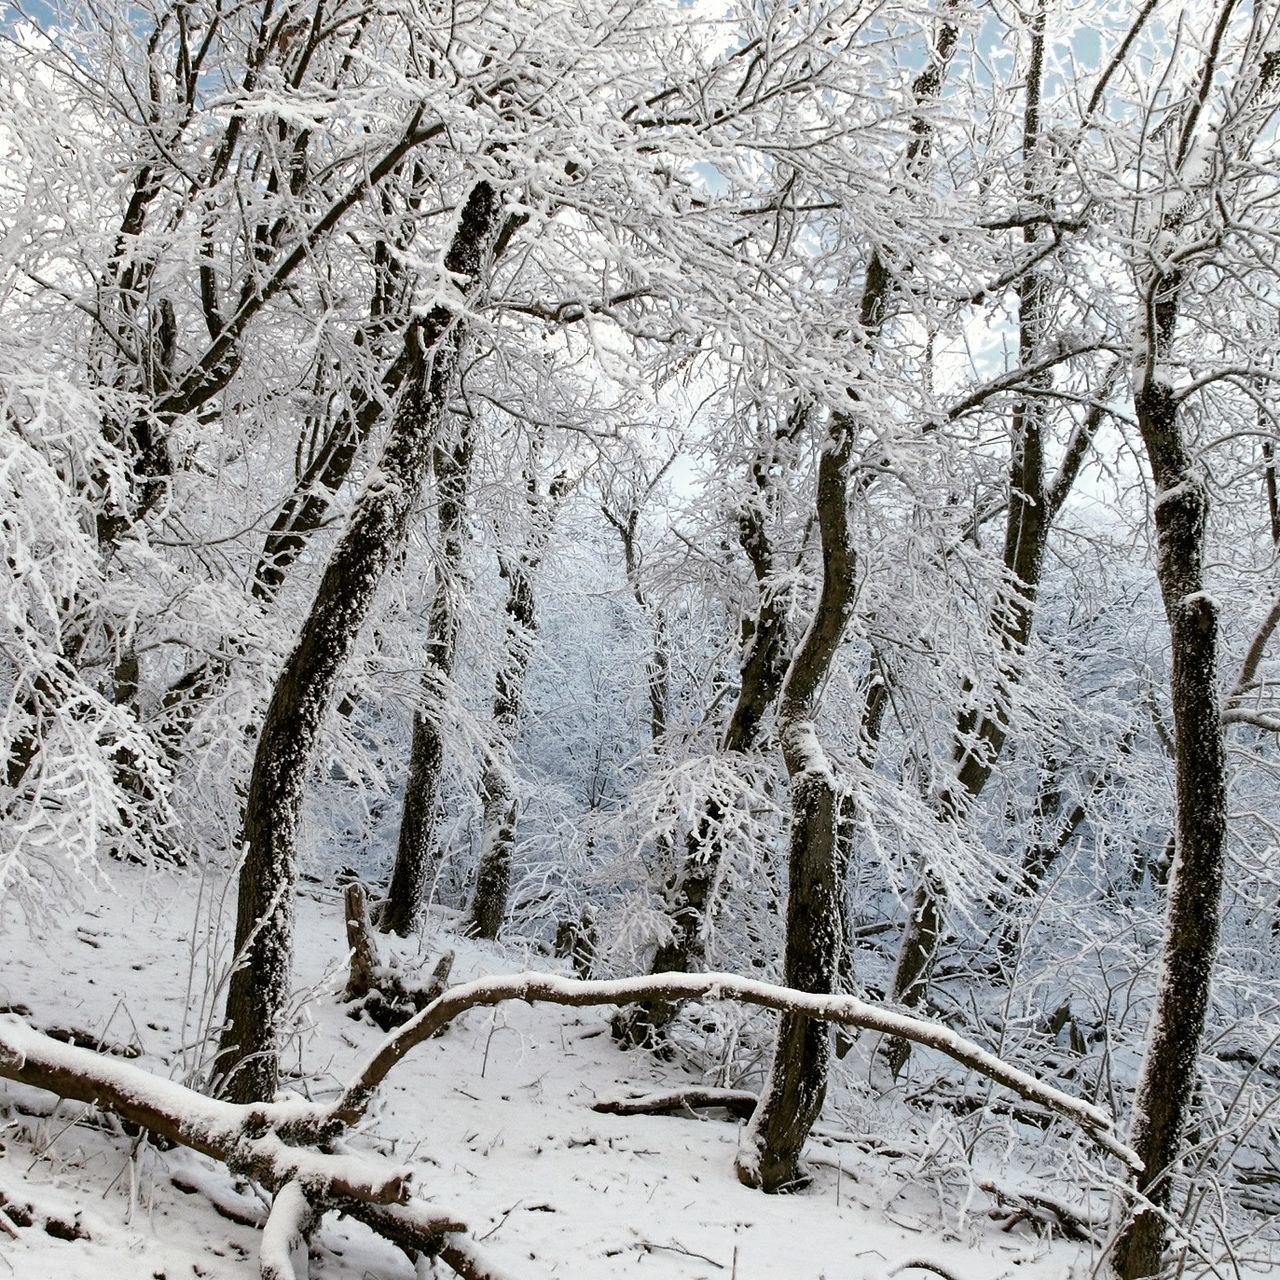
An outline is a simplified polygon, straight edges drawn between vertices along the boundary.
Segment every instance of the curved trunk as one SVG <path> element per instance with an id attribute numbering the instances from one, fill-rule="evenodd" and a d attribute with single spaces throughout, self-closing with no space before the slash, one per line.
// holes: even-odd
<path id="1" fill-rule="evenodd" d="M 292 963 L 293 891 L 297 868 L 296 842 L 305 782 L 315 757 L 322 718 L 386 570 L 403 543 L 411 506 L 417 495 L 444 412 L 465 328 L 452 309 L 439 303 L 407 332 L 410 371 L 381 459 L 332 554 L 297 643 L 277 681 L 256 749 L 242 832 L 244 851 L 239 880 L 233 969 L 216 1067 L 227 1095 L 240 1102 L 270 1099 L 277 1086 L 280 1025 L 288 1001 Z M 489 182 L 479 182 L 467 198 L 445 260 L 447 268 L 472 288 L 492 245 L 500 216 L 500 198 Z"/>
<path id="2" fill-rule="evenodd" d="M 829 995 L 837 989 L 843 937 L 843 889 L 837 825 L 839 792 L 813 723 L 819 695 L 852 612 L 856 562 L 846 510 L 849 468 L 855 424 L 848 414 L 834 416 L 830 436 L 819 463 L 816 509 L 822 544 L 823 566 L 821 589 L 814 617 L 788 668 L 781 695 L 780 714 L 783 755 L 792 785 L 788 899 L 784 959 L 784 982 L 801 990 Z M 824 1101 L 831 1048 L 827 1025 L 786 1011 L 781 1015 L 769 1074 L 737 1160 L 737 1175 L 744 1184 L 772 1192 L 785 1190 L 801 1181 L 799 1160 L 803 1143 Z"/>
<path id="3" fill-rule="evenodd" d="M 989 706 L 974 701 L 974 687 L 966 680 L 954 733 L 954 777 L 937 798 L 938 820 L 961 825 L 991 777 L 1009 730 L 1003 695 L 1018 681 L 1031 631 L 1051 523 L 1084 456 L 1069 449 L 1056 484 L 1046 484 L 1044 440 L 1048 402 L 1042 393 L 1052 388 L 1053 372 L 1047 368 L 1029 379 L 1030 394 L 1018 401 L 1012 413 L 1008 512 L 1003 553 L 1006 581 L 993 606 L 988 628 L 1000 647 L 997 696 Z M 945 885 L 935 869 L 923 866 L 902 937 L 891 990 L 892 999 L 909 1008 L 924 1002 L 930 973 L 941 940 L 944 921 Z M 1023 135 L 1024 191 L 1031 205 L 1047 205 L 1041 174 L 1040 114 L 1046 18 L 1041 4 L 1032 20 Z M 1044 356 L 1050 283 L 1042 272 L 1030 269 L 1018 281 L 1020 366 L 1033 367 Z M 906 1041 L 895 1041 L 887 1046 L 887 1058 L 895 1075 L 902 1068 L 911 1049 Z M 1024 244 L 1033 255 L 1046 231 L 1029 223 L 1023 231 Z"/>

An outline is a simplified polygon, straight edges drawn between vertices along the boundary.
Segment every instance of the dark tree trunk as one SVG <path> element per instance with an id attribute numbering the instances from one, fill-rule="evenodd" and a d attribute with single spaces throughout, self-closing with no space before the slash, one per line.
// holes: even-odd
<path id="1" fill-rule="evenodd" d="M 454 663 L 459 625 L 459 576 L 465 548 L 465 508 L 471 465 L 471 442 L 466 423 L 459 422 L 459 436 L 452 450 L 437 448 L 435 452 L 439 528 L 442 548 L 431 606 L 422 680 L 421 702 L 414 715 L 410 756 L 396 856 L 386 899 L 379 917 L 380 930 L 406 936 L 417 926 L 433 878 L 435 864 L 433 844 L 436 806 L 445 759 L 440 707 L 448 692 Z"/>
<path id="2" fill-rule="evenodd" d="M 783 983 L 798 990 L 823 994 L 838 991 L 843 940 L 843 889 L 837 845 L 837 792 L 829 771 L 815 770 L 808 764 L 793 777 L 788 865 L 789 873 Z M 832 1038 L 826 1023 L 784 1012 L 780 1017 L 772 1064 L 759 1104 L 744 1138 L 736 1170 L 743 1183 L 771 1192 L 782 1192 L 804 1184 L 799 1155 L 825 1099 Z"/>
<path id="3" fill-rule="evenodd" d="M 1217 682 L 1218 606 L 1204 586 L 1209 499 L 1206 470 L 1188 447 L 1178 415 L 1178 398 L 1168 380 L 1184 283 L 1180 267 L 1153 270 L 1144 281 L 1137 326 L 1140 341 L 1134 404 L 1155 487 L 1156 570 L 1170 631 L 1172 712 L 1174 725 L 1174 858 L 1170 869 L 1163 955 L 1148 1041 L 1135 1095 L 1131 1143 L 1143 1163 L 1136 1188 L 1154 1207 L 1140 1209 L 1127 1225 L 1116 1245 L 1115 1267 L 1120 1280 L 1142 1280 L 1159 1274 L 1166 1233 L 1163 1212 L 1171 1200 L 1172 1180 L 1196 1088 L 1198 1062 L 1217 951 L 1227 835 L 1227 761 Z M 1219 8 L 1203 62 L 1197 100 L 1184 115 L 1170 186 L 1179 191 L 1180 170 L 1194 149 L 1199 114 L 1215 90 L 1222 42 L 1235 7 L 1230 1 Z M 1201 202 L 1180 190 L 1177 204 L 1160 220 L 1160 232 L 1176 239 Z M 1253 91 L 1261 101 L 1274 94 L 1280 74 L 1280 56 L 1264 57 Z M 1239 688 L 1270 632 L 1268 619 L 1246 659 Z M 1215 141 L 1225 155 L 1230 145 L 1224 130 Z"/>
<path id="4" fill-rule="evenodd" d="M 1217 606 L 1203 588 L 1208 502 L 1206 478 L 1182 440 L 1173 390 L 1148 368 L 1145 383 L 1135 398 L 1139 426 L 1156 485 L 1157 571 L 1169 625 L 1172 662 L 1172 707 L 1175 735 L 1175 856 L 1170 876 L 1164 951 L 1150 1034 L 1135 1099 L 1131 1144 L 1144 1162 L 1136 1188 L 1157 1207 L 1140 1211 L 1123 1234 L 1116 1249 L 1116 1268 L 1121 1280 L 1139 1280 L 1159 1274 L 1166 1229 L 1159 1210 L 1169 1205 L 1172 1172 L 1192 1102 L 1218 938 L 1219 910 L 1225 858 L 1227 782 L 1225 749 L 1217 689 Z M 1152 286 L 1157 331 L 1153 339 L 1157 359 L 1172 341 L 1180 279 L 1174 275 L 1160 278 Z"/>
<path id="5" fill-rule="evenodd" d="M 836 991 L 843 938 L 843 887 L 837 833 L 839 792 L 813 723 L 819 695 L 853 609 L 856 561 L 847 516 L 848 475 L 855 425 L 849 414 L 834 416 L 830 436 L 820 460 L 816 508 L 823 553 L 822 583 L 814 617 L 788 668 L 780 698 L 780 739 L 792 787 L 787 922 L 784 955 L 785 983 L 800 990 L 824 994 Z M 737 1174 L 743 1183 L 771 1192 L 783 1191 L 801 1181 L 799 1161 L 803 1143 L 824 1102 L 831 1048 L 827 1025 L 789 1013 L 782 1013 L 767 1081 L 737 1159 Z M 863 326 L 870 332 L 874 318 L 868 316 L 869 293 L 864 295 Z"/>
<path id="6" fill-rule="evenodd" d="M 237 904 L 236 965 L 231 978 L 217 1067 L 224 1091 L 236 1101 L 268 1100 L 277 1088 L 280 1023 L 288 1000 L 292 961 L 293 889 L 296 873 L 296 840 L 305 783 L 315 757 L 322 718 L 387 568 L 403 543 L 410 508 L 420 489 L 443 415 L 465 328 L 451 308 L 438 304 L 410 329 L 406 384 L 379 464 L 353 510 L 345 530 L 333 552 L 298 641 L 276 683 L 257 746 L 242 831 L 244 849 Z M 488 182 L 479 182 L 469 193 L 445 259 L 446 268 L 472 288 L 494 240 L 500 216 L 500 197 Z"/>
<path id="7" fill-rule="evenodd" d="M 819 461 L 815 512 L 822 544 L 822 577 L 814 618 L 791 659 L 780 694 L 779 735 L 792 790 L 792 827 L 789 853 L 788 924 L 784 949 L 784 972 L 804 989 L 830 993 L 836 989 L 844 931 L 842 870 L 845 857 L 836 824 L 851 822 L 813 724 L 819 695 L 853 610 L 856 562 L 847 511 L 855 419 L 852 413 L 833 414 L 830 437 Z M 783 1013 L 761 1102 L 744 1137 L 736 1168 L 740 1181 L 767 1191 L 780 1191 L 799 1180 L 801 1149 L 825 1097 L 830 1048 L 826 1026 L 813 1026 L 793 1013 Z M 867 264 L 858 318 L 862 344 L 870 351 L 878 344 L 893 286 L 889 268 L 877 250 Z M 912 84 L 918 106 L 937 97 L 959 32 L 955 25 L 944 23 L 931 59 Z M 932 137 L 926 118 L 916 115 L 906 157 L 907 171 L 918 175 L 929 158 Z M 849 394 L 856 405 L 857 388 Z"/>
<path id="8" fill-rule="evenodd" d="M 253 598 L 265 605 L 274 601 L 294 564 L 330 512 L 335 495 L 341 490 L 376 425 L 402 385 L 409 359 L 409 338 L 383 373 L 377 395 L 357 384 L 348 389 L 348 407 L 340 414 L 320 448 L 299 470 L 294 490 L 281 506 L 266 534 L 249 587 Z M 163 738 L 170 753 L 177 753 L 202 703 L 217 694 L 232 673 L 234 661 L 241 651 L 238 641 L 232 637 L 221 655 L 208 657 L 175 681 L 164 695 L 165 720 Z M 368 349 L 376 359 L 392 324 L 402 324 L 404 316 L 389 314 L 390 300 L 397 295 L 402 269 L 380 243 L 375 258 L 379 271 L 367 328 L 357 335 L 356 346 Z"/>

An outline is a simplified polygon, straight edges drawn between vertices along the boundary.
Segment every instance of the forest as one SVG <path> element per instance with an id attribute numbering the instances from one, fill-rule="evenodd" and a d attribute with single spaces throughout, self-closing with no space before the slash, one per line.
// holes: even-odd
<path id="1" fill-rule="evenodd" d="M 634 1277 L 1256 1277 L 1280 1267 L 1280 3 L 1256 0 L 57 0 L 7 6 L 0 20 L 0 1264 L 19 1277 Z"/>

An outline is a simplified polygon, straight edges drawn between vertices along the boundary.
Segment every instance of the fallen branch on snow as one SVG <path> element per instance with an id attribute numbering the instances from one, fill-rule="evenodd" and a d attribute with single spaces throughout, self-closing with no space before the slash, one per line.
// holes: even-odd
<path id="1" fill-rule="evenodd" d="M 310 1104 L 291 1102 L 244 1106 L 210 1098 L 120 1060 L 50 1039 L 11 1015 L 0 1017 L 0 1076 L 110 1111 L 134 1124 L 218 1160 L 235 1173 L 249 1177 L 277 1196 L 263 1234 L 263 1275 L 266 1280 L 294 1280 L 289 1243 L 323 1213 L 332 1210 L 349 1214 L 410 1254 L 438 1255 L 468 1280 L 498 1275 L 469 1242 L 458 1243 L 448 1238 L 466 1231 L 464 1224 L 421 1203 L 409 1203 L 412 1172 L 375 1157 L 321 1150 L 295 1142 L 320 1142 L 337 1134 L 322 1135 L 317 1121 L 321 1110 Z"/>
<path id="2" fill-rule="evenodd" d="M 535 972 L 484 978 L 446 990 L 383 1041 L 334 1105 L 291 1102 L 244 1106 L 210 1098 L 122 1061 L 53 1040 L 11 1016 L 0 1016 L 0 1076 L 109 1110 L 123 1119 L 218 1160 L 234 1172 L 250 1177 L 277 1196 L 263 1233 L 263 1280 L 294 1280 L 292 1250 L 327 1210 L 346 1212 L 410 1254 L 436 1255 L 466 1280 L 500 1280 L 502 1275 L 462 1233 L 465 1225 L 409 1201 L 411 1172 L 375 1158 L 335 1152 L 331 1148 L 344 1131 L 362 1118 L 376 1089 L 405 1055 L 470 1009 L 516 1000 L 578 1007 L 655 1000 L 733 1000 L 899 1037 L 936 1050 L 1073 1122 L 1099 1147 L 1137 1169 L 1137 1155 L 1114 1136 L 1110 1117 L 1102 1110 L 1040 1082 L 945 1027 L 845 996 L 812 994 L 728 974 L 673 974 L 594 982 Z M 636 1100 L 632 1104 L 747 1106 L 751 1098 L 726 1091 L 683 1092 Z"/>
<path id="3" fill-rule="evenodd" d="M 980 1188 L 992 1196 L 997 1205 L 989 1211 L 992 1219 L 1003 1219 L 1002 1230 L 1008 1231 L 1023 1221 L 1037 1222 L 1050 1226 L 1055 1225 L 1065 1239 L 1100 1246 L 1108 1228 L 1108 1220 L 1092 1220 L 1083 1213 L 1053 1198 L 1030 1192 L 1015 1192 L 1001 1188 L 991 1181 L 979 1182 Z"/>
<path id="4" fill-rule="evenodd" d="M 576 1007 L 667 1000 L 737 1001 L 894 1036 L 935 1050 L 997 1082 L 1028 1101 L 1041 1104 L 1070 1121 L 1102 1149 L 1136 1170 L 1142 1166 L 1135 1152 L 1114 1136 L 1112 1119 L 1103 1110 L 1045 1084 L 943 1026 L 842 995 L 818 995 L 724 973 L 674 974 L 586 982 L 561 976 L 528 972 L 484 978 L 453 987 L 404 1025 L 388 1035 L 329 1112 L 333 1120 L 347 1127 L 361 1118 L 379 1084 L 410 1051 L 472 1008 L 494 1006 L 513 999 Z"/>
<path id="5" fill-rule="evenodd" d="M 592 1106 L 593 1111 L 624 1116 L 678 1114 L 685 1111 L 722 1107 L 737 1119 L 750 1120 L 758 1104 L 758 1096 L 748 1091 L 698 1087 L 624 1098 L 599 1098 Z"/>

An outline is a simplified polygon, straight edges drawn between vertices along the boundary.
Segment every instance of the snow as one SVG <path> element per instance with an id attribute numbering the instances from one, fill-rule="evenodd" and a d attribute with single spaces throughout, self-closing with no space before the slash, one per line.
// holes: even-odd
<path id="1" fill-rule="evenodd" d="M 722 1117 L 597 1115 L 590 1107 L 597 1099 L 706 1084 L 673 1064 L 617 1049 L 606 1031 L 608 1009 L 508 1003 L 471 1012 L 396 1065 L 342 1154 L 356 1180 L 365 1151 L 412 1170 L 416 1200 L 468 1223 L 476 1249 L 506 1274 L 528 1280 L 554 1276 L 831 1280 L 886 1280 L 909 1260 L 938 1266 L 959 1280 L 1057 1280 L 1092 1261 L 1087 1247 L 1043 1240 L 1025 1227 L 1005 1233 L 987 1219 L 981 1191 L 946 1192 L 935 1171 L 941 1148 L 908 1133 L 874 1106 L 876 1137 L 866 1140 L 828 1113 L 807 1153 L 813 1181 L 803 1194 L 771 1198 L 741 1186 L 733 1172 L 742 1126 Z M 0 1187 L 8 1198 L 80 1223 L 89 1238 L 61 1241 L 32 1226 L 0 1239 L 0 1269 L 23 1280 L 55 1275 L 73 1280 L 135 1280 L 150 1276 L 244 1280 L 258 1275 L 263 1246 L 278 1265 L 288 1253 L 289 1212 L 265 1232 L 219 1215 L 215 1203 L 259 1222 L 264 1208 L 252 1189 L 212 1161 L 183 1149 L 161 1151 L 109 1129 L 73 1123 L 87 1108 L 0 1081 Z M 185 995 L 195 877 L 151 876 L 123 867 L 115 875 L 119 892 L 29 943 L 11 921 L 0 966 L 0 1003 L 29 1006 L 33 1025 L 71 1025 L 144 1050 L 140 1059 L 115 1064 L 131 1080 L 137 1067 L 176 1077 L 193 1061 Z M 304 1069 L 286 1084 L 299 1096 L 277 1105 L 298 1118 L 331 1101 L 383 1038 L 375 1028 L 348 1019 L 334 998 L 342 983 L 343 912 L 337 892 L 302 897 L 298 911 L 298 989 L 309 994 L 300 1038 L 283 1059 Z M 328 1216 L 311 1244 L 311 1280 L 409 1280 L 415 1273 L 403 1256 L 350 1219 Z M 460 982 L 527 967 L 528 956 L 430 933 L 426 942 L 397 944 L 402 963 L 429 965 L 442 946 L 454 947 Z M 211 1100 L 202 1116 L 209 1124 L 229 1122 L 240 1110 Z M 156 1101 L 173 1102 L 179 1089 L 162 1078 L 149 1086 Z M 998 1170 L 1001 1184 L 1018 1186 L 1017 1166 Z M 7 1018 L 5 1037 L 16 1044 L 23 1034 Z"/>

